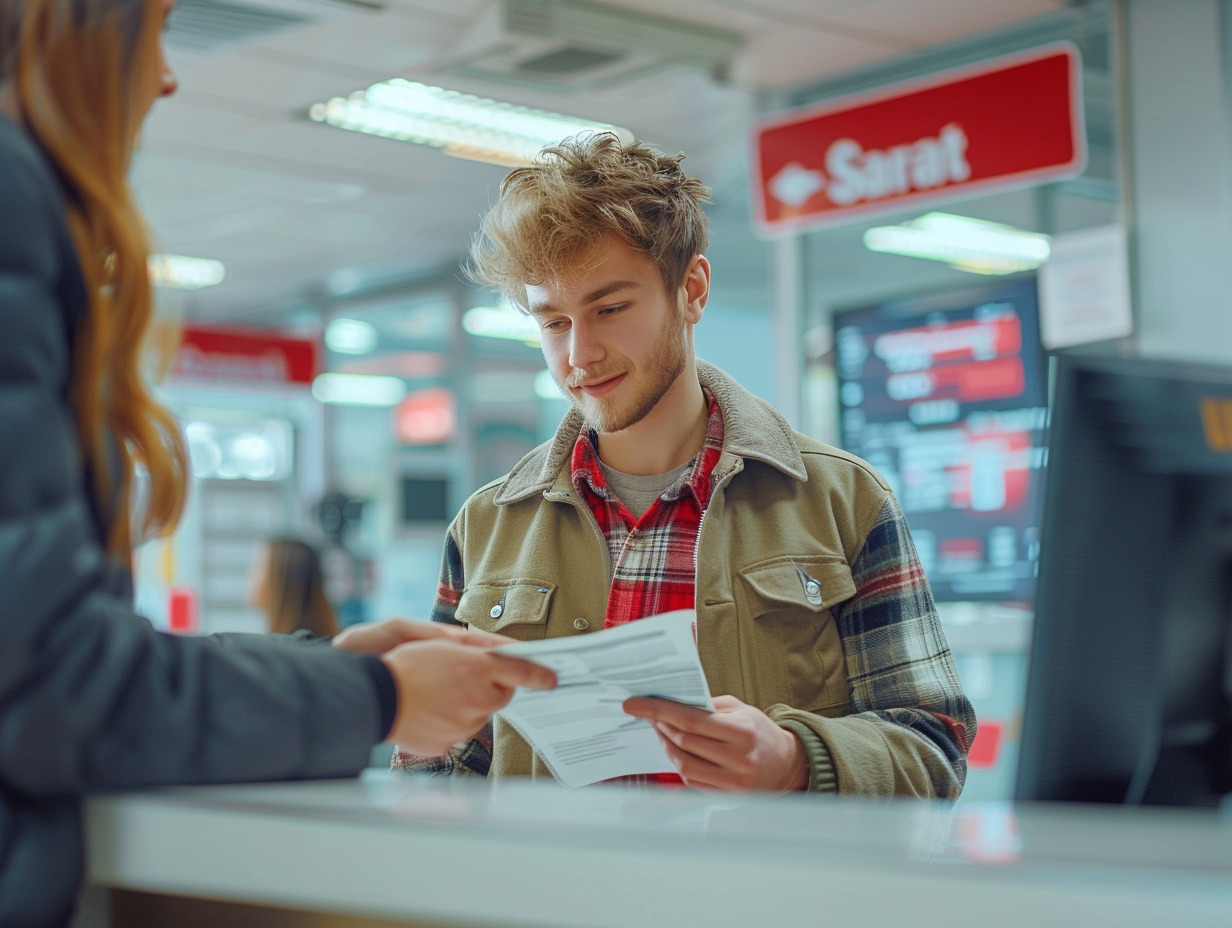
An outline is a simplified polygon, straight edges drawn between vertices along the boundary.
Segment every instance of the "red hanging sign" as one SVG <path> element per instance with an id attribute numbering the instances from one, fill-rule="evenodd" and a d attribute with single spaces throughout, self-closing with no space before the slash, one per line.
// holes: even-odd
<path id="1" fill-rule="evenodd" d="M 1081 173 L 1086 163 L 1080 56 L 1075 45 L 1065 42 L 833 100 L 763 122 L 755 132 L 753 158 L 754 220 L 759 232 L 770 237 L 999 190 L 1035 184 Z"/>
<path id="2" fill-rule="evenodd" d="M 180 334 L 180 343 L 171 365 L 170 376 L 186 380 L 252 384 L 257 383 L 310 385 L 317 373 L 319 349 L 316 341 L 288 337 L 275 333 L 214 328 L 184 327 Z"/>

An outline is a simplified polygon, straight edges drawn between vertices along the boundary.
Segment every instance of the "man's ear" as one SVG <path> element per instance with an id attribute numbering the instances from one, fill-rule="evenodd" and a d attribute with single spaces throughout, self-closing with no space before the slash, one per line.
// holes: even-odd
<path id="1" fill-rule="evenodd" d="M 684 313 L 686 323 L 697 324 L 701 318 L 708 300 L 710 285 L 710 264 L 704 255 L 699 254 L 694 256 L 688 267 L 682 287 L 685 299 Z"/>

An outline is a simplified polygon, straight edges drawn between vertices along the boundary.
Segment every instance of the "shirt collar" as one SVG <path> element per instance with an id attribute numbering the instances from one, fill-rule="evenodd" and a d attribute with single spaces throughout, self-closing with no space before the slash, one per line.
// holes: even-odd
<path id="1" fill-rule="evenodd" d="M 692 467 L 684 472 L 674 483 L 661 494 L 661 498 L 668 501 L 676 501 L 687 492 L 692 494 L 700 506 L 704 508 L 710 496 L 710 477 L 723 445 L 724 429 L 722 410 L 709 390 L 703 390 L 708 406 L 708 421 L 703 447 L 692 460 Z M 571 460 L 571 480 L 576 491 L 584 497 L 589 493 L 609 501 L 614 498 L 599 465 L 597 432 L 593 428 L 583 427 L 574 445 Z"/>

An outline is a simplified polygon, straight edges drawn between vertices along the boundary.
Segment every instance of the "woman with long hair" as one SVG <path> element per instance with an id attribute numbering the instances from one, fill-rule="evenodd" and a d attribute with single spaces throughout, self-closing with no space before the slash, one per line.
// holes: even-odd
<path id="1" fill-rule="evenodd" d="M 329 637 L 336 635 L 339 630 L 335 612 L 327 597 L 321 559 L 316 548 L 297 538 L 279 535 L 266 544 L 254 584 L 253 597 L 255 604 L 266 613 L 270 633 L 290 634 L 303 630 L 316 636 Z"/>
<path id="2" fill-rule="evenodd" d="M 151 311 L 148 236 L 126 180 L 135 140 L 151 104 L 177 87 L 162 50 L 161 33 L 175 0 L 0 0 L 0 440 L 0 925 L 58 925 L 69 920 L 83 868 L 80 798 L 93 791 L 154 785 L 343 776 L 363 769 L 373 745 L 387 738 L 435 754 L 477 730 L 519 685 L 552 686 L 553 676 L 542 668 L 491 653 L 499 637 L 428 623 L 390 622 L 352 628 L 332 641 L 275 641 L 276 636 L 173 636 L 157 632 L 131 608 L 131 543 L 173 529 L 185 503 L 187 463 L 178 425 L 143 384 L 138 359 Z M 139 518 L 130 515 L 136 469 L 149 475 Z"/>

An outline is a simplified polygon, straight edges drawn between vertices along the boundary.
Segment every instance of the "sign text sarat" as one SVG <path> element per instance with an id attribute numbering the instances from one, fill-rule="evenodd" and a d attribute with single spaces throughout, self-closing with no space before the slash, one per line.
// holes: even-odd
<path id="1" fill-rule="evenodd" d="M 773 236 L 1079 174 L 1085 166 L 1086 152 L 1081 93 L 1081 64 L 1077 48 L 1068 42 L 1049 46 L 835 100 L 766 121 L 755 131 L 753 157 L 755 222 L 760 233 Z"/>

